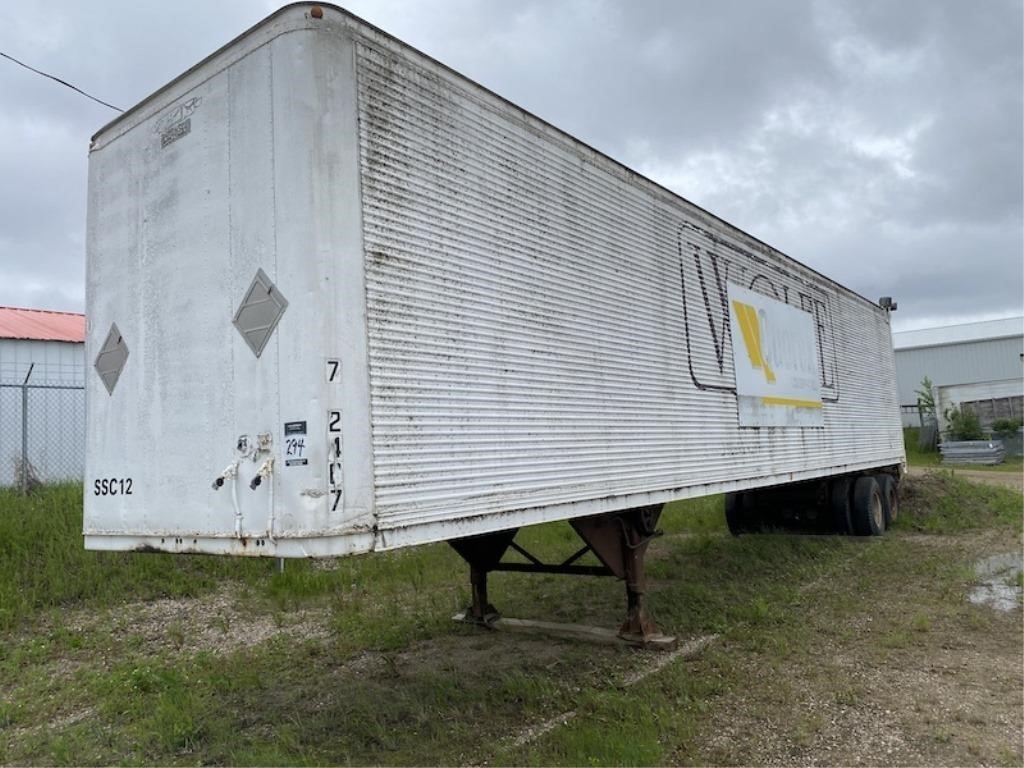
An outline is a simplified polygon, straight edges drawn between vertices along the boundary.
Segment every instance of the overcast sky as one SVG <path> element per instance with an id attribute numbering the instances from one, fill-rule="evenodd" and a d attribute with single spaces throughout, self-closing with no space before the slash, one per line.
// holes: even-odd
<path id="1" fill-rule="evenodd" d="M 741 228 L 872 299 L 891 294 L 899 301 L 896 330 L 1024 314 L 1024 265 L 1022 0 L 756 0 L 602 1 L 364 0 L 341 5 Z M 117 113 L 0 58 L 0 305 L 84 310 L 84 242 L 88 137 Z M 145 2 L 51 0 L 45 3 L 7 2 L 0 5 L 0 51 L 71 82 L 116 106 L 128 108 L 279 6 L 253 0 Z"/>

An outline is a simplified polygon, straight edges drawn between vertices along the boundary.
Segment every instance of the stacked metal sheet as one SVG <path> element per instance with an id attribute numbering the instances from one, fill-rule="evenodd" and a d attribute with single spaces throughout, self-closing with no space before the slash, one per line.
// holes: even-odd
<path id="1" fill-rule="evenodd" d="M 1001 440 L 1008 456 L 1019 456 L 1024 455 L 1024 428 L 1020 428 L 1012 437 L 1002 437 Z"/>
<path id="2" fill-rule="evenodd" d="M 981 440 L 979 441 L 962 441 L 944 442 L 939 445 L 943 464 L 977 464 L 992 465 L 1004 463 L 1006 453 L 1002 442 L 998 440 Z"/>

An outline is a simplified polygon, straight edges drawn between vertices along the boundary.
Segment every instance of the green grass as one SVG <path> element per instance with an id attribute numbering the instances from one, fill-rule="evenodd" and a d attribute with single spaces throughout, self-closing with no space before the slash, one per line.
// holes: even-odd
<path id="1" fill-rule="evenodd" d="M 44 612 L 71 606 L 100 608 L 126 600 L 164 597 L 192 597 L 211 590 L 226 579 L 251 581 L 270 571 L 271 563 L 223 558 L 84 551 L 82 540 L 82 487 L 70 484 L 42 488 L 26 497 L 7 489 L 0 489 L 0 631 L 10 629 Z"/>
<path id="2" fill-rule="evenodd" d="M 338 560 L 330 570 L 306 562 L 289 562 L 285 572 L 248 579 L 252 610 L 286 611 L 313 606 L 327 615 L 332 632 L 330 642 L 293 643 L 281 638 L 224 656 L 200 652 L 186 659 L 166 650 L 153 655 L 144 646 L 128 650 L 114 637 L 87 637 L 57 628 L 7 646 L 7 662 L 0 664 L 0 686 L 12 692 L 12 726 L 66 719 L 69 712 L 90 710 L 88 722 L 42 729 L 6 755 L 0 746 L 0 762 L 18 762 L 30 757 L 56 763 L 188 763 L 196 761 L 237 764 L 324 763 L 456 763 L 472 758 L 483 745 L 523 723 L 580 707 L 588 716 L 539 753 L 508 752 L 514 762 L 608 764 L 660 762 L 659 725 L 649 717 L 653 705 L 668 719 L 674 707 L 654 694 L 637 699 L 604 689 L 601 683 L 637 662 L 635 655 L 616 648 L 495 636 L 451 623 L 451 613 L 468 601 L 464 566 L 445 544 Z M 787 537 L 752 537 L 736 540 L 722 535 L 721 497 L 673 505 L 663 520 L 667 535 L 656 542 L 649 572 L 659 586 L 659 621 L 683 635 L 770 627 L 779 620 L 773 603 L 792 594 L 794 580 L 811 577 L 844 555 L 846 543 Z M 492 577 L 492 599 L 506 614 L 614 626 L 623 612 L 621 585 L 610 579 L 497 574 Z M 524 530 L 523 544 L 549 559 L 571 552 L 578 544 L 567 524 L 553 524 Z M 50 671 L 61 659 L 81 663 L 98 656 L 114 661 L 101 667 L 89 664 L 69 681 L 56 680 Z M 353 675 L 347 666 L 369 652 L 382 659 L 371 676 Z M 703 681 L 686 687 L 685 700 L 698 712 L 708 689 Z M 428 646 L 416 663 L 396 660 L 423 642 Z M 45 606 L 69 600 L 61 589 L 37 602 Z M 77 533 L 65 533 L 65 548 L 81 547 Z M 163 596 L 163 590 L 140 590 L 137 598 Z M 216 575 L 203 571 L 196 580 L 204 585 Z M 672 732 L 687 733 L 691 726 L 682 722 Z M 162 555 L 138 555 L 162 563 Z M 83 601 L 104 604 L 95 594 Z"/>
<path id="3" fill-rule="evenodd" d="M 938 466 L 941 462 L 941 455 L 937 449 L 933 451 L 925 451 L 920 448 L 918 440 L 920 429 L 912 427 L 906 428 L 903 429 L 903 437 L 906 456 L 908 465 L 913 466 Z"/>
<path id="4" fill-rule="evenodd" d="M 973 464 L 957 465 L 943 464 L 941 454 L 938 450 L 932 451 L 922 451 L 919 447 L 918 442 L 919 428 L 903 428 L 904 444 L 908 465 L 920 467 L 947 467 L 951 466 L 988 471 L 1003 471 L 1021 473 L 1024 469 L 1024 456 L 1007 456 L 1003 464 L 995 465 L 977 465 Z"/>
<path id="5" fill-rule="evenodd" d="M 895 526 L 898 530 L 912 530 L 933 533 L 954 533 L 973 529 L 996 528 L 1019 529 L 1021 524 L 1022 494 L 1009 488 L 971 482 L 947 471 L 936 471 L 904 481 L 901 497 L 900 515 Z"/>
<path id="6" fill-rule="evenodd" d="M 0 600 L 6 620 L 0 627 L 0 764 L 450 764 L 599 765 L 751 762 L 740 746 L 708 746 L 707 731 L 737 698 L 772 719 L 796 708 L 791 730 L 795 750 L 811 745 L 828 718 L 797 707 L 806 685 L 841 707 L 858 707 L 870 699 L 859 676 L 827 665 L 835 653 L 862 653 L 866 636 L 872 661 L 901 660 L 941 642 L 991 631 L 984 614 L 964 605 L 963 593 L 973 577 L 969 557 L 915 544 L 899 530 L 950 534 L 971 529 L 1000 529 L 1012 540 L 1021 525 L 1021 495 L 940 475 L 908 479 L 901 521 L 891 536 L 869 541 L 844 537 L 777 535 L 732 537 L 725 534 L 721 496 L 668 504 L 648 560 L 650 599 L 661 628 L 684 638 L 717 633 L 722 639 L 696 659 L 672 664 L 637 686 L 617 683 L 651 658 L 627 649 L 484 632 L 450 622 L 451 615 L 469 600 L 466 567 L 446 544 L 320 562 L 292 561 L 278 574 L 273 562 L 183 555 L 88 553 L 81 549 L 81 492 L 75 487 L 48 489 L 33 497 L 0 496 Z M 621 584 L 610 579 L 501 573 L 491 576 L 491 599 L 505 615 L 615 627 L 624 610 Z M 261 618 L 283 629 L 263 642 L 191 649 L 187 606 L 154 637 L 116 620 L 135 603 L 166 597 L 204 597 L 223 584 L 235 587 L 236 620 Z M 519 541 L 551 561 L 574 551 L 579 543 L 566 523 L 526 528 Z M 524 727 L 572 711 L 568 723 L 521 747 L 510 738 Z M 314 616 L 325 631 L 313 637 L 287 630 L 299 614 Z M 62 620 L 68 611 L 93 615 L 94 622 L 72 627 Z M 227 617 L 212 617 L 213 637 L 232 632 Z M 787 762 L 807 762 L 796 751 Z"/>

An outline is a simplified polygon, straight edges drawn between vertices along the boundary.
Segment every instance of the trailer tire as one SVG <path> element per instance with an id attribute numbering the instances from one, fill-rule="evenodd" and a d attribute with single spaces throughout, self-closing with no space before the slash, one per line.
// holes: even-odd
<path id="1" fill-rule="evenodd" d="M 746 533 L 755 533 L 760 531 L 762 527 L 760 516 L 754 505 L 755 498 L 753 493 L 748 491 L 725 493 L 725 515 L 728 528 L 732 535 L 737 536 Z"/>
<path id="2" fill-rule="evenodd" d="M 849 535 L 853 533 L 851 518 L 851 489 L 853 482 L 849 476 L 842 476 L 831 479 L 829 486 L 829 498 L 833 529 L 844 535 Z"/>
<path id="3" fill-rule="evenodd" d="M 885 524 L 884 502 L 881 489 L 874 477 L 867 475 L 858 478 L 854 481 L 851 509 L 851 520 L 853 531 L 857 536 L 879 536 L 884 532 Z"/>
<path id="4" fill-rule="evenodd" d="M 876 477 L 882 495 L 885 525 L 887 529 L 891 526 L 894 521 L 898 519 L 899 509 L 899 492 L 898 483 L 895 478 L 888 474 L 881 474 Z"/>

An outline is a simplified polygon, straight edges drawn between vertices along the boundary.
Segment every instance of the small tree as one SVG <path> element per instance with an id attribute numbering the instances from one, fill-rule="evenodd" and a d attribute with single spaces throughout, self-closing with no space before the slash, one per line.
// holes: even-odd
<path id="1" fill-rule="evenodd" d="M 920 384 L 920 389 L 914 391 L 918 398 L 918 408 L 923 420 L 924 416 L 928 416 L 934 420 L 936 415 L 936 405 L 933 392 L 933 383 L 928 376 L 924 376 Z"/>
<path id="2" fill-rule="evenodd" d="M 918 436 L 918 450 L 925 452 L 933 452 L 937 450 L 938 438 L 938 425 L 936 415 L 936 405 L 933 392 L 933 383 L 927 375 L 920 382 L 920 389 L 916 390 L 918 409 L 921 426 Z"/>

